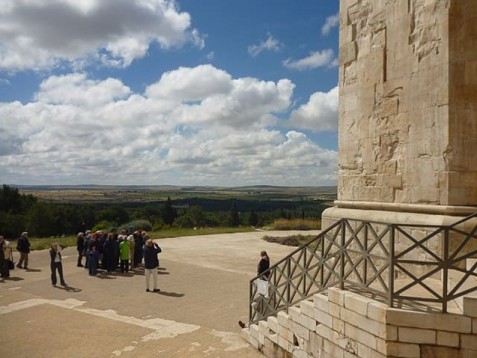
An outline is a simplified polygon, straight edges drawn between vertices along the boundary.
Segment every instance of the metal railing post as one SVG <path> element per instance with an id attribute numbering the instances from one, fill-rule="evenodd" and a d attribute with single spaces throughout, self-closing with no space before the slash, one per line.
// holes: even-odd
<path id="1" fill-rule="evenodd" d="M 395 274 L 394 270 L 395 254 L 395 229 L 396 225 L 394 224 L 389 225 L 390 229 L 389 245 L 388 268 L 389 275 L 388 278 L 389 281 L 388 286 L 388 305 L 393 309 L 394 299 L 394 278 Z"/>
<path id="2" fill-rule="evenodd" d="M 444 241 L 443 264 L 443 284 L 442 301 L 443 299 L 442 306 L 442 312 L 445 313 L 447 312 L 448 296 L 448 289 L 449 267 L 449 229 L 447 226 L 444 231 Z"/>
<path id="3" fill-rule="evenodd" d="M 251 281 L 250 280 L 249 287 L 249 323 L 251 323 L 253 318 L 252 309 L 252 302 L 253 296 L 252 298 L 253 293 L 253 289 L 252 285 L 253 285 Z"/>
<path id="4" fill-rule="evenodd" d="M 307 259 L 306 261 L 307 255 L 307 251 L 304 247 L 303 258 L 304 261 L 303 266 L 303 284 L 302 282 L 303 288 L 302 293 L 303 291 L 303 296 L 306 296 L 306 279 L 307 265 L 306 267 Z"/>
<path id="5" fill-rule="evenodd" d="M 364 253 L 365 257 L 364 256 L 363 271 L 363 282 L 365 287 L 367 287 L 367 281 L 368 263 L 368 259 L 369 255 L 368 250 L 368 224 L 367 223 L 364 229 L 364 241 L 363 245 L 364 249 Z"/>
<path id="6" fill-rule="evenodd" d="M 290 277 L 291 273 L 291 258 L 288 258 L 287 261 L 287 271 L 286 275 L 287 287 L 287 294 L 286 305 L 286 309 L 287 313 L 291 302 L 291 279 Z"/>
<path id="7" fill-rule="evenodd" d="M 344 277 L 345 265 L 344 261 L 345 255 L 344 256 L 345 239 L 346 239 L 345 235 L 346 221 L 343 220 L 341 226 L 341 233 L 340 254 L 339 258 L 340 262 L 340 277 L 339 286 L 342 291 L 344 288 Z"/>

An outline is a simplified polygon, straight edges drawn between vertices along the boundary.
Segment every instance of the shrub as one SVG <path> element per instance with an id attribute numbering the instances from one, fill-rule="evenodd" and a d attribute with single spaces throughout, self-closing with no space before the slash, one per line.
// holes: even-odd
<path id="1" fill-rule="evenodd" d="M 131 227 L 135 230 L 151 231 L 152 230 L 152 226 L 151 222 L 147 220 L 143 220 L 139 219 L 140 220 L 134 220 L 123 225 L 121 225 L 120 229 L 123 229 L 127 230 Z"/>
<path id="2" fill-rule="evenodd" d="M 267 236 L 263 237 L 263 240 L 268 241 L 266 242 L 276 243 L 287 246 L 293 246 L 298 247 L 303 245 L 310 241 L 310 240 L 314 238 L 314 236 L 306 235 L 291 235 L 293 236 L 279 237 L 275 237 Z"/>
<path id="3" fill-rule="evenodd" d="M 321 229 L 321 220 L 301 219 L 278 219 L 273 222 L 272 226 L 276 230 L 317 230 Z"/>

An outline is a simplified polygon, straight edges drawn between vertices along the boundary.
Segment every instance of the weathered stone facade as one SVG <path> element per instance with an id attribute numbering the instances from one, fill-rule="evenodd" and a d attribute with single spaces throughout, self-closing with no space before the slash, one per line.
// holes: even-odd
<path id="1" fill-rule="evenodd" d="M 269 317 L 267 321 L 262 321 L 242 331 L 244 338 L 267 357 L 326 358 L 375 358 L 396 357 L 419 358 L 453 357 L 458 358 L 477 357 L 477 298 L 467 298 L 463 305 L 463 315 L 408 311 L 390 308 L 384 304 L 348 291 L 332 288 L 325 294 L 315 294 L 311 300 L 301 302 L 299 306 L 289 308 L 288 313 L 280 311 L 276 317 Z"/>
<path id="2" fill-rule="evenodd" d="M 340 21 L 340 80 L 338 205 L 351 202 L 384 203 L 399 205 L 462 206 L 477 206 L 477 71 L 477 5 L 475 0 L 341 0 Z"/>

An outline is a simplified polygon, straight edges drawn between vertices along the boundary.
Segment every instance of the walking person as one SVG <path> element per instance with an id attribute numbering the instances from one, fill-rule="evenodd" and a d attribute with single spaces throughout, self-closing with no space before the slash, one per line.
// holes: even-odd
<path id="1" fill-rule="evenodd" d="M 258 312 L 259 316 L 263 316 L 267 309 L 267 305 L 264 298 L 268 298 L 268 282 L 270 274 L 269 267 L 270 269 L 270 259 L 266 251 L 260 251 L 260 260 L 257 266 L 257 276 L 259 276 L 255 283 L 257 285 L 257 289 L 258 295 L 252 303 L 252 308 Z M 246 327 L 246 325 L 241 319 L 238 323 L 242 329 Z"/>
<path id="2" fill-rule="evenodd" d="M 11 262 L 12 258 L 12 251 L 10 245 L 10 243 L 4 238 L 5 237 L 0 235 L 0 275 L 2 278 L 6 278 L 10 277 L 10 261 L 13 266 L 13 262 Z"/>
<path id="3" fill-rule="evenodd" d="M 150 292 L 150 276 L 153 275 L 153 283 L 154 287 L 153 292 L 157 292 L 161 291 L 157 288 L 158 273 L 157 271 L 159 264 L 159 260 L 157 255 L 162 251 L 160 247 L 155 243 L 154 244 L 152 239 L 148 239 L 145 244 L 143 250 L 144 254 L 145 270 L 146 288 L 146 292 Z"/>
<path id="4" fill-rule="evenodd" d="M 83 267 L 82 262 L 82 258 L 84 253 L 85 241 L 84 233 L 83 232 L 79 232 L 77 236 L 77 248 L 78 256 L 77 267 Z"/>
<path id="5" fill-rule="evenodd" d="M 257 269 L 257 275 L 261 275 L 260 278 L 264 280 L 268 280 L 270 275 L 270 271 L 268 271 L 270 266 L 270 259 L 266 251 L 261 251 L 260 255 L 261 259 L 259 262 Z"/>
<path id="6" fill-rule="evenodd" d="M 50 258 L 51 278 L 52 286 L 56 287 L 57 281 L 57 277 L 56 273 L 57 271 L 60 279 L 60 283 L 63 287 L 67 285 L 64 279 L 63 272 L 61 252 L 63 248 L 62 246 L 55 242 L 51 244 L 50 253 Z"/>
<path id="7" fill-rule="evenodd" d="M 18 268 L 22 268 L 22 263 L 24 269 L 28 269 L 28 261 L 30 250 L 30 243 L 28 237 L 28 232 L 23 232 L 19 238 L 18 237 L 17 247 L 17 251 L 19 251 L 20 255 L 20 259 L 17 265 Z"/>

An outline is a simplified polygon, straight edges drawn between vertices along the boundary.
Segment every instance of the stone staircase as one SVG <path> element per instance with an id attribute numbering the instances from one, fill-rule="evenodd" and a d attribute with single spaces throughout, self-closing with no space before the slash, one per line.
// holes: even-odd
<path id="1" fill-rule="evenodd" d="M 467 296 L 462 299 L 462 313 L 444 313 L 393 308 L 370 297 L 366 297 L 357 293 L 332 287 L 322 293 L 313 295 L 311 299 L 305 300 L 285 311 L 281 311 L 276 315 L 242 330 L 244 338 L 267 357 L 285 357 L 308 358 L 314 357 L 347 358 L 357 357 L 370 358 L 396 357 L 421 358 L 452 357 L 477 357 L 477 296 Z"/>

